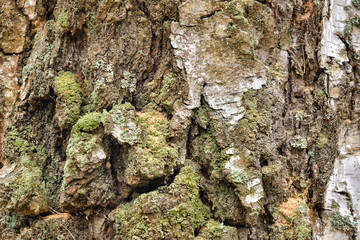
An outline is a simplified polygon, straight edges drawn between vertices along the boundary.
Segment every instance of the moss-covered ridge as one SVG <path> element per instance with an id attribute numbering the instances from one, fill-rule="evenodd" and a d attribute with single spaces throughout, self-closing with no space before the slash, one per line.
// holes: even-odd
<path id="1" fill-rule="evenodd" d="M 200 179 L 197 166 L 190 162 L 187 166 L 183 167 L 170 186 L 160 188 L 155 191 L 141 195 L 130 203 L 121 205 L 114 210 L 110 215 L 114 223 L 113 227 L 116 233 L 116 238 L 122 239 L 194 239 L 196 231 L 201 229 L 201 233 L 197 239 L 202 239 L 209 237 L 208 239 L 219 239 L 223 232 L 232 228 L 225 227 L 217 221 L 211 220 L 211 213 L 209 208 L 203 204 L 200 198 L 199 179 Z"/>
<path id="2" fill-rule="evenodd" d="M 69 72 L 60 71 L 54 79 L 53 85 L 55 93 L 58 98 L 57 102 L 57 115 L 59 122 L 60 127 L 65 129 L 71 127 L 79 119 L 80 115 L 80 108 L 83 101 L 83 94 L 82 90 L 73 73 Z"/>

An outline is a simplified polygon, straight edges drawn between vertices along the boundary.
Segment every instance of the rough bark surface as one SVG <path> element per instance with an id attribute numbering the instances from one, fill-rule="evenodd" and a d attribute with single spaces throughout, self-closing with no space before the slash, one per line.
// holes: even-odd
<path id="1" fill-rule="evenodd" d="M 359 100 L 360 0 L 157 0 L 0 0 L 0 239 L 301 239 L 360 239 L 360 104 Z"/>

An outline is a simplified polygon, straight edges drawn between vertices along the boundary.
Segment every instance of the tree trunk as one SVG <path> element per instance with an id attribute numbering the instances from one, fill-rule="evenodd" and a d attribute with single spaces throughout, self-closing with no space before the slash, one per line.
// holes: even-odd
<path id="1" fill-rule="evenodd" d="M 308 239 L 360 239 L 360 124 L 359 72 L 360 60 L 360 0 L 161 0 L 157 1 L 137 0 L 0 0 L 0 220 L 1 239 Z"/>

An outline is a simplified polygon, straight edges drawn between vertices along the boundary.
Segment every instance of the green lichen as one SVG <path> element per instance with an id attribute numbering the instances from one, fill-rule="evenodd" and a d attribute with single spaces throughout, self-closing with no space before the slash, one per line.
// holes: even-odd
<path id="1" fill-rule="evenodd" d="M 222 223 L 219 222 L 212 219 L 210 219 L 201 229 L 199 235 L 194 239 L 199 240 L 208 240 L 206 239 L 219 240 L 224 239 L 224 235 L 228 235 L 226 236 L 230 238 L 228 239 L 237 239 L 237 234 L 236 229 L 228 226 L 226 226 Z"/>
<path id="2" fill-rule="evenodd" d="M 353 4 L 355 8 L 360 9 L 360 0 L 352 0 L 352 4 Z"/>
<path id="3" fill-rule="evenodd" d="M 90 132 L 91 132 L 97 129 L 101 124 L 101 120 L 102 114 L 97 112 L 92 112 L 94 113 L 89 113 L 79 119 L 75 125 L 74 124 L 73 130 L 77 131 Z"/>
<path id="4" fill-rule="evenodd" d="M 306 139 L 301 137 L 300 135 L 295 135 L 297 136 L 294 136 L 293 140 L 290 144 L 291 146 L 295 148 L 306 149 L 308 145 Z"/>
<path id="5" fill-rule="evenodd" d="M 0 222 L 4 224 L 5 224 L 5 229 L 3 229 L 3 232 L 9 231 L 12 232 L 16 232 L 21 226 L 22 221 L 22 217 L 21 216 L 10 212 L 5 209 L 1 212 L 0 213 Z"/>
<path id="6" fill-rule="evenodd" d="M 274 208 L 273 215 L 278 223 L 271 227 L 274 234 L 274 239 L 280 239 L 293 240 L 293 239 L 310 240 L 311 238 L 311 226 L 310 217 L 306 203 L 301 200 L 302 199 L 289 198 L 287 202 L 285 202 L 278 208 Z"/>
<path id="7" fill-rule="evenodd" d="M 327 135 L 326 135 L 322 133 L 321 133 L 315 145 L 316 145 L 316 147 L 320 149 L 324 147 L 328 142 L 328 138 Z"/>
<path id="8" fill-rule="evenodd" d="M 331 208 L 333 209 L 337 209 L 341 206 L 334 200 L 332 200 L 331 204 Z"/>
<path id="9" fill-rule="evenodd" d="M 123 71 L 123 78 L 121 80 L 121 88 L 127 89 L 131 92 L 134 92 L 136 90 L 136 86 L 137 80 L 135 77 L 135 74 L 131 73 L 127 71 Z"/>
<path id="10" fill-rule="evenodd" d="M 11 145 L 13 146 L 14 150 L 22 155 L 24 155 L 27 153 L 29 146 L 29 144 L 27 140 L 22 137 L 21 138 L 18 131 L 14 126 L 9 134 L 9 140 Z"/>
<path id="11" fill-rule="evenodd" d="M 354 27 L 356 27 L 360 26 L 360 16 L 357 14 L 356 14 L 348 20 L 345 26 L 344 31 L 344 36 L 346 37 L 350 37 L 354 29 Z"/>
<path id="12" fill-rule="evenodd" d="M 140 128 L 136 126 L 135 109 L 130 103 L 126 102 L 123 104 L 119 104 L 115 105 L 111 111 L 110 110 L 109 114 L 113 122 L 121 126 L 121 138 L 126 142 L 131 145 L 134 145 L 139 139 L 140 132 Z"/>
<path id="13" fill-rule="evenodd" d="M 233 169 L 230 174 L 231 177 L 234 182 L 238 184 L 243 184 L 247 182 L 248 178 L 247 173 L 246 174 L 245 170 L 241 169 Z"/>
<path id="14" fill-rule="evenodd" d="M 68 11 L 64 8 L 63 8 L 60 13 L 58 17 L 58 23 L 61 27 L 68 28 L 69 26 L 68 15 Z"/>
<path id="15" fill-rule="evenodd" d="M 63 128 L 67 128 L 76 123 L 80 116 L 80 109 L 83 99 L 83 94 L 82 90 L 75 77 L 71 72 L 65 72 L 61 71 L 54 79 L 54 87 L 55 93 L 59 99 L 61 105 L 61 109 L 64 113 L 65 117 L 64 123 L 62 125 Z"/>
<path id="16" fill-rule="evenodd" d="M 201 127 L 205 129 L 209 126 L 211 118 L 210 120 L 209 112 L 212 111 L 208 105 L 202 105 L 197 111 L 195 115 L 196 123 L 200 125 Z"/>
<path id="17" fill-rule="evenodd" d="M 329 214 L 329 215 L 331 219 L 331 226 L 333 231 L 340 231 L 348 233 L 352 233 L 352 232 L 356 231 L 357 227 L 357 223 L 351 220 L 349 216 L 345 215 L 342 215 L 340 212 L 336 211 Z"/>

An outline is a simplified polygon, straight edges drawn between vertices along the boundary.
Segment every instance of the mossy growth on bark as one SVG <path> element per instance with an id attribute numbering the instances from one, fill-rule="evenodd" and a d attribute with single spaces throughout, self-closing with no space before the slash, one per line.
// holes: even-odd
<path id="1" fill-rule="evenodd" d="M 332 230 L 335 231 L 341 231 L 346 233 L 351 234 L 356 231 L 357 227 L 357 223 L 355 221 L 351 220 L 349 216 L 345 215 L 343 215 L 338 211 L 334 211 L 329 214 L 331 225 Z"/>
<path id="2" fill-rule="evenodd" d="M 97 112 L 92 112 L 94 113 L 89 113 L 80 118 L 76 123 L 73 128 L 73 132 L 74 131 L 91 132 L 95 130 L 100 126 L 102 122 L 101 121 L 102 114 Z"/>
<path id="3" fill-rule="evenodd" d="M 182 168 L 180 172 L 175 178 L 173 183 L 168 187 L 163 187 L 155 191 L 141 195 L 131 202 L 120 206 L 110 214 L 113 219 L 117 237 L 124 240 L 131 239 L 193 239 L 196 231 L 207 222 L 210 216 L 210 210 L 201 202 L 200 197 L 199 180 L 198 171 L 195 165 L 191 164 Z"/>
<path id="4" fill-rule="evenodd" d="M 58 116 L 60 125 L 63 128 L 68 128 L 72 126 L 79 119 L 80 115 L 80 108 L 83 101 L 83 94 L 82 90 L 73 73 L 69 72 L 60 71 L 54 79 L 53 85 L 55 93 L 58 98 L 59 106 L 57 106 L 59 114 Z"/>
<path id="5" fill-rule="evenodd" d="M 12 194 L 8 206 L 12 206 L 25 215 L 35 216 L 43 212 L 48 210 L 47 199 L 47 195 L 45 187 L 45 184 L 42 180 L 42 170 L 37 167 L 23 167 L 20 171 L 19 177 L 10 182 L 10 187 L 12 190 Z M 23 165 L 29 165 L 30 158 L 24 157 L 22 159 Z"/>
<path id="6" fill-rule="evenodd" d="M 68 14 L 68 10 L 67 10 L 64 8 L 63 8 L 60 13 L 58 17 L 58 23 L 61 27 L 66 28 L 70 27 L 69 26 Z"/>
<path id="7" fill-rule="evenodd" d="M 170 132 L 169 121 L 164 114 L 163 114 L 154 110 L 153 111 L 137 113 L 137 126 L 141 129 L 140 137 L 137 143 L 132 146 L 129 150 L 129 154 L 127 160 L 128 166 L 125 173 L 127 183 L 132 186 L 139 186 L 147 183 L 149 180 L 157 178 L 171 175 L 178 159 L 178 149 L 174 146 L 168 143 L 168 140 Z"/>

